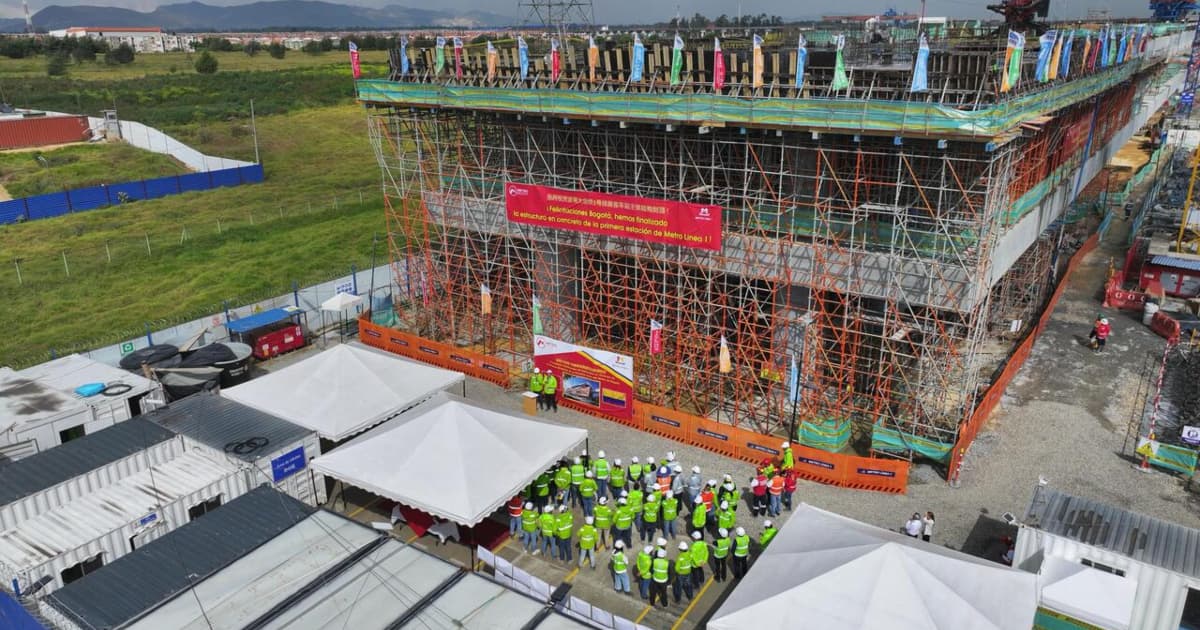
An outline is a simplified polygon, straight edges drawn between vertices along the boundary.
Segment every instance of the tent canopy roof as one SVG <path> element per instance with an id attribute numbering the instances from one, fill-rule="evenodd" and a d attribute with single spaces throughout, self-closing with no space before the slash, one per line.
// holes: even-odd
<path id="1" fill-rule="evenodd" d="M 463 399 L 442 393 L 410 410 L 386 424 L 313 461 L 313 469 L 379 495 L 464 525 L 474 526 L 505 503 L 552 464 L 587 441 L 587 430 L 525 419 L 467 404 Z"/>
<path id="2" fill-rule="evenodd" d="M 223 391 L 225 397 L 316 431 L 323 438 L 340 441 L 372 427 L 423 401 L 444 388 L 463 381 L 465 377 L 460 373 L 413 362 L 355 343 L 343 344 L 277 371 Z"/>
<path id="3" fill-rule="evenodd" d="M 363 296 L 354 295 L 349 293 L 342 292 L 335 295 L 321 304 L 321 311 L 338 312 L 344 311 L 357 305 L 363 302 Z"/>
<path id="4" fill-rule="evenodd" d="M 803 610 L 806 624 L 828 630 L 855 630 L 884 627 L 896 630 L 1002 630 L 1031 628 L 1037 604 L 1036 576 L 926 543 L 807 505 L 802 503 L 708 624 L 711 629 L 755 628 L 759 630 L 792 627 L 795 611 Z"/>
<path id="5" fill-rule="evenodd" d="M 1041 566 L 1042 588 L 1042 605 L 1082 621 L 1099 626 L 1116 630 L 1127 630 L 1130 626 L 1138 584 L 1137 580 L 1108 573 L 1054 556 L 1047 556 Z"/>

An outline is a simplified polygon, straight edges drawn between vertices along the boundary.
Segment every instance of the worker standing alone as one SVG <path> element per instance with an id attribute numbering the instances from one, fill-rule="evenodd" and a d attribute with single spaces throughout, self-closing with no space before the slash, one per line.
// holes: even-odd
<path id="1" fill-rule="evenodd" d="M 556 413 L 558 412 L 556 394 L 558 385 L 558 381 L 552 371 L 548 369 L 545 374 L 545 378 L 543 382 L 543 393 L 547 410 L 551 409 Z"/>
<path id="2" fill-rule="evenodd" d="M 794 469 L 794 457 L 790 443 L 789 441 L 784 441 L 781 446 L 782 450 L 781 465 L 780 467 L 781 471 L 786 471 Z"/>

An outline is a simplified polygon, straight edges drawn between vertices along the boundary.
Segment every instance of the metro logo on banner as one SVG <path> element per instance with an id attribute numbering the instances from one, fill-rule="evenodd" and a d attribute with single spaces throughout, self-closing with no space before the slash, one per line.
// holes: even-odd
<path id="1" fill-rule="evenodd" d="M 576 345 L 540 335 L 534 335 L 534 365 L 544 372 L 550 369 L 559 381 L 559 389 L 563 398 L 610 415 L 631 418 L 633 414 L 633 360 L 631 356 Z"/>
<path id="2" fill-rule="evenodd" d="M 582 191 L 577 191 L 510 182 L 506 184 L 506 212 L 508 220 L 517 223 L 592 234 L 630 238 L 635 240 L 717 251 L 721 250 L 721 225 L 722 209 L 718 206 Z"/>

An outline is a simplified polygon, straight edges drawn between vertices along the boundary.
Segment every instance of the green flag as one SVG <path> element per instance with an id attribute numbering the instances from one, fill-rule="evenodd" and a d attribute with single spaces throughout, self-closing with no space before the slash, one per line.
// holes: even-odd
<path id="1" fill-rule="evenodd" d="M 532 305 L 531 309 L 532 313 L 532 333 L 535 335 L 539 335 L 543 334 L 543 328 L 540 314 L 541 306 L 540 301 L 535 294 L 532 299 Z"/>
<path id="2" fill-rule="evenodd" d="M 672 63 L 670 73 L 670 85 L 677 85 L 681 83 L 681 74 L 683 62 L 683 50 L 684 42 L 680 36 L 676 34 L 674 40 Z"/>
<path id="3" fill-rule="evenodd" d="M 441 74 L 445 67 L 445 55 L 444 51 L 446 40 L 443 36 L 436 38 L 435 55 L 435 74 Z"/>
<path id="4" fill-rule="evenodd" d="M 841 90 L 849 88 L 850 82 L 847 76 L 843 59 L 843 51 L 845 40 L 844 35 L 839 35 L 835 37 L 836 45 L 836 51 L 834 75 L 831 85 L 831 90 L 835 92 Z"/>

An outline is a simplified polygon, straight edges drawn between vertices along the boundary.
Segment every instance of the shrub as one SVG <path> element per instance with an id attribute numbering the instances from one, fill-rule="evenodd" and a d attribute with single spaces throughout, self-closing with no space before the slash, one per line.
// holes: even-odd
<path id="1" fill-rule="evenodd" d="M 218 70 L 218 61 L 211 53 L 206 50 L 199 56 L 194 65 L 196 72 L 200 74 L 215 74 Z"/>

